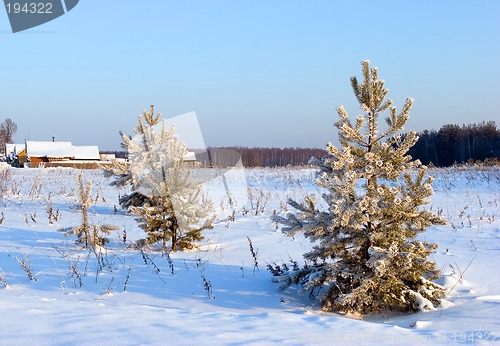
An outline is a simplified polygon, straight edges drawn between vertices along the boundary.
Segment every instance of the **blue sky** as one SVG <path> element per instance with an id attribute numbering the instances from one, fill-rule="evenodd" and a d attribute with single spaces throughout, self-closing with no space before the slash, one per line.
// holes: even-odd
<path id="1" fill-rule="evenodd" d="M 389 96 L 400 109 L 407 97 L 416 99 L 406 130 L 438 129 L 446 123 L 463 124 L 493 120 L 500 126 L 500 114 L 498 109 L 500 70 L 500 1 L 459 1 L 455 0 L 427 1 L 318 1 L 228 0 L 224 1 L 82 0 L 72 11 L 50 22 L 23 32 L 12 34 L 5 9 L 0 10 L 0 122 L 9 117 L 19 125 L 15 141 L 34 140 L 70 140 L 76 145 L 98 145 L 101 150 L 119 150 L 119 130 L 132 134 L 139 114 L 152 103 L 165 118 L 195 111 L 206 143 L 212 146 L 231 146 L 324 147 L 326 142 L 336 140 L 336 107 L 343 105 L 353 118 L 361 112 L 350 87 L 349 77 L 361 75 L 361 60 L 370 59 L 389 89 Z"/>

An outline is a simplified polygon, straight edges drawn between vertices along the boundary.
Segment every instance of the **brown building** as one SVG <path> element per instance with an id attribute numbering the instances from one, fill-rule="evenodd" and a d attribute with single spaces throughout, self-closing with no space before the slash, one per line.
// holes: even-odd
<path id="1" fill-rule="evenodd" d="M 64 163 L 76 161 L 80 162 L 85 161 L 100 161 L 99 151 L 97 146 L 75 146 L 70 142 L 33 141 L 27 141 L 25 151 L 19 155 L 19 161 L 29 162 L 31 167 L 35 167 L 42 163 Z M 23 158 L 25 154 L 26 159 Z"/>

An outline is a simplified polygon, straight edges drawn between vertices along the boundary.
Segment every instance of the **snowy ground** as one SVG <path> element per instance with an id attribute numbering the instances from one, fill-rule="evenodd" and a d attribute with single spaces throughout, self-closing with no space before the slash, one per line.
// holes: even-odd
<path id="1" fill-rule="evenodd" d="M 386 315 L 358 320 L 335 314 L 323 314 L 317 305 L 306 296 L 297 296 L 294 288 L 280 292 L 266 268 L 267 263 L 287 261 L 291 258 L 301 262 L 301 256 L 311 245 L 300 236 L 285 238 L 268 217 L 274 212 L 286 213 L 286 197 L 301 199 L 307 194 L 318 194 L 313 170 L 260 169 L 227 171 L 224 181 L 219 177 L 209 181 L 206 186 L 217 210 L 218 220 L 213 230 L 204 231 L 205 240 L 196 251 L 172 253 L 170 261 L 158 254 L 127 249 L 126 245 L 142 236 L 133 216 L 115 209 L 119 195 L 128 192 L 108 186 L 109 180 L 96 170 L 83 171 L 85 179 L 93 181 L 92 196 L 97 199 L 91 214 L 93 224 L 114 224 L 121 228 L 111 236 L 102 272 L 98 272 L 95 254 L 76 246 L 73 238 L 65 236 L 58 228 L 80 225 L 80 213 L 74 209 L 78 195 L 76 179 L 81 171 L 70 169 L 0 169 L 0 220 L 0 304 L 1 345 L 130 345 L 201 344 L 205 345 L 272 344 L 404 344 L 489 343 L 500 338 L 500 194 L 500 169 L 435 169 L 430 171 L 436 178 L 431 208 L 449 221 L 448 225 L 430 228 L 424 235 L 426 240 L 439 243 L 439 250 L 433 256 L 443 274 L 440 280 L 449 292 L 437 310 L 404 315 Z M 226 188 L 235 196 L 236 205 L 232 207 L 225 196 Z M 249 238 L 257 255 L 257 267 L 250 250 Z M 51 205 L 54 217 L 50 225 L 48 209 Z M 236 221 L 227 221 L 234 207 Z"/>

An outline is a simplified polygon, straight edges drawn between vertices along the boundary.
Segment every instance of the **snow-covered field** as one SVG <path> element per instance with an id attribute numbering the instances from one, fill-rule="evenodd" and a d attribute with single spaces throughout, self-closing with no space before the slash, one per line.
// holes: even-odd
<path id="1" fill-rule="evenodd" d="M 133 216 L 117 208 L 118 196 L 128 192 L 109 186 L 110 179 L 97 170 L 51 169 L 0 169 L 0 307 L 1 345 L 171 345 L 306 344 L 404 344 L 489 343 L 500 340 L 500 172 L 499 167 L 486 169 L 433 169 L 429 172 L 436 177 L 432 202 L 428 207 L 448 220 L 448 225 L 432 227 L 423 236 L 426 240 L 439 243 L 439 250 L 433 256 L 442 272 L 441 282 L 449 292 L 438 309 L 414 314 L 376 316 L 358 320 L 335 314 L 323 313 L 308 296 L 297 296 L 295 287 L 280 292 L 265 265 L 296 260 L 300 263 L 302 254 L 310 248 L 309 242 L 299 235 L 293 239 L 284 237 L 268 217 L 274 212 L 285 213 L 287 197 L 301 199 L 308 194 L 320 194 L 314 183 L 314 169 L 272 169 L 234 170 L 208 181 L 205 188 L 214 203 L 218 217 L 215 228 L 203 232 L 206 238 L 195 251 L 172 253 L 169 258 L 157 253 L 128 249 L 127 245 L 143 236 Z M 91 211 L 92 224 L 115 224 L 121 229 L 111 235 L 100 272 L 95 254 L 76 245 L 73 237 L 66 237 L 57 229 L 80 225 L 80 214 L 74 207 L 78 202 L 77 176 L 81 173 L 93 182 L 92 195 L 96 201 Z M 231 192 L 236 203 L 230 204 L 225 191 Z M 199 175 L 207 176 L 214 171 L 200 170 Z M 227 220 L 234 210 L 235 221 Z M 250 249 L 250 241 L 253 247 L 257 263 Z"/>

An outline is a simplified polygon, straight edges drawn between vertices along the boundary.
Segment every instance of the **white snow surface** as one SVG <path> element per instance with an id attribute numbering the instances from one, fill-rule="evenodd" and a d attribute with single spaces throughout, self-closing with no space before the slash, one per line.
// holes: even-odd
<path id="1" fill-rule="evenodd" d="M 26 144 L 27 153 L 28 157 L 72 157 L 72 146 L 71 142 L 62 142 L 40 141 L 27 141 Z"/>
<path id="2" fill-rule="evenodd" d="M 170 253 L 174 272 L 166 257 L 148 250 L 144 255 L 125 246 L 144 236 L 133 216 L 117 208 L 118 197 L 129 191 L 109 186 L 112 178 L 105 178 L 101 171 L 54 168 L 38 169 L 13 169 L 0 167 L 0 213 L 4 214 L 0 228 L 0 345 L 268 345 L 277 344 L 300 345 L 453 344 L 476 343 L 489 344 L 500 337 L 500 172 L 499 168 L 429 169 L 436 179 L 433 185 L 435 193 L 428 207 L 448 220 L 448 225 L 431 227 L 421 236 L 424 240 L 439 243 L 439 250 L 431 256 L 443 274 L 438 281 L 448 292 L 441 305 L 431 311 L 407 314 L 386 312 L 382 315 L 357 317 L 322 312 L 316 302 L 307 295 L 298 296 L 296 286 L 280 291 L 266 267 L 267 263 L 287 262 L 292 258 L 302 264 L 302 254 L 311 248 L 311 244 L 299 234 L 292 238 L 284 236 L 268 218 L 274 212 L 287 213 L 286 200 L 289 196 L 299 201 L 311 193 L 319 200 L 321 191 L 314 183 L 314 169 L 237 169 L 210 180 L 205 185 L 208 196 L 212 198 L 218 217 L 214 229 L 204 231 L 205 238 L 194 251 Z M 93 224 L 115 224 L 121 229 L 111 235 L 105 256 L 106 264 L 101 272 L 97 271 L 96 257 L 88 250 L 79 248 L 72 237 L 66 237 L 57 229 L 80 225 L 80 214 L 74 207 L 78 201 L 77 175 L 93 181 L 92 196 L 97 200 L 90 213 Z M 233 210 L 226 198 L 226 185 L 235 199 L 235 221 L 226 220 Z M 256 268 L 247 237 L 251 239 L 259 263 Z M 50 224 L 48 209 L 50 205 L 58 220 Z M 199 168 L 195 174 L 208 177 L 213 171 Z M 251 200 L 247 189 L 254 193 Z M 260 195 L 259 210 L 255 210 Z"/>
<path id="3" fill-rule="evenodd" d="M 76 146 L 69 142 L 34 141 L 27 141 L 26 144 L 28 157 L 40 157 L 63 158 L 71 158 L 79 160 L 100 160 L 99 150 L 97 146 Z M 24 148 L 24 143 L 21 151 L 18 144 L 15 151 L 21 152 Z"/>
<path id="4" fill-rule="evenodd" d="M 72 154 L 74 159 L 81 160 L 99 160 L 100 156 L 98 146 L 78 146 L 72 145 Z"/>

